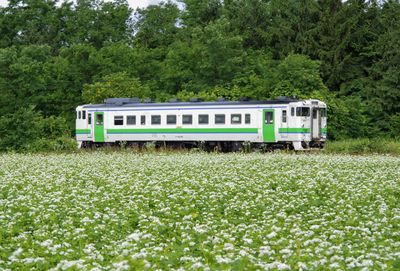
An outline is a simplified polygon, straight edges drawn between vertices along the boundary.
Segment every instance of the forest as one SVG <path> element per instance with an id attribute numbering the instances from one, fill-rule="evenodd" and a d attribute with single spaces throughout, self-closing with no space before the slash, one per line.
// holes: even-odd
<path id="1" fill-rule="evenodd" d="M 8 6 L 0 8 L 0 150 L 36 150 L 69 148 L 73 142 L 76 106 L 85 103 L 98 103 L 109 97 L 136 97 L 158 101 L 167 101 L 174 97 L 184 101 L 195 96 L 207 101 L 223 97 L 229 100 L 237 100 L 243 97 L 261 100 L 282 96 L 320 99 L 328 103 L 328 136 L 330 140 L 353 138 L 397 138 L 400 132 L 400 1 L 356 0 L 177 0 L 134 10 L 123 0 L 109 2 L 94 0 L 79 0 L 75 2 L 62 2 L 50 0 L 9 0 Z"/>

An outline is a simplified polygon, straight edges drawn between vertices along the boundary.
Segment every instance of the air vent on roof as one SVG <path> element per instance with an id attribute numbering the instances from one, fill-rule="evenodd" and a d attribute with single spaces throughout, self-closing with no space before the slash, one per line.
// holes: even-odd
<path id="1" fill-rule="evenodd" d="M 226 99 L 222 97 L 221 97 L 217 98 L 218 103 L 219 102 L 223 102 L 227 100 Z"/>
<path id="2" fill-rule="evenodd" d="M 203 100 L 200 98 L 190 98 L 190 102 L 200 102 Z"/>
<path id="3" fill-rule="evenodd" d="M 147 98 L 142 102 L 147 103 L 153 103 L 153 100 L 149 98 Z"/>
<path id="4" fill-rule="evenodd" d="M 132 97 L 134 98 L 131 98 L 131 102 L 134 103 L 140 103 L 140 98 L 136 97 Z"/>

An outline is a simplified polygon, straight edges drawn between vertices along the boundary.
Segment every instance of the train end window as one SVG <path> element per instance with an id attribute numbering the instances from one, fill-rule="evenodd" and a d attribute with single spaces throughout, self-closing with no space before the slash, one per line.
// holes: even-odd
<path id="1" fill-rule="evenodd" d="M 177 116 L 175 115 L 167 115 L 167 124 L 172 125 L 177 123 Z"/>
<path id="2" fill-rule="evenodd" d="M 141 125 L 145 125 L 146 123 L 146 116 L 145 115 L 141 115 L 141 120 L 140 118 L 141 122 Z"/>
<path id="3" fill-rule="evenodd" d="M 293 106 L 291 109 L 291 115 L 292 117 L 295 116 L 295 109 Z"/>
<path id="4" fill-rule="evenodd" d="M 88 113 L 88 125 L 91 125 L 92 123 L 92 114 L 90 113 Z"/>
<path id="5" fill-rule="evenodd" d="M 250 124 L 251 122 L 251 115 L 249 114 L 245 114 L 245 124 Z"/>
<path id="6" fill-rule="evenodd" d="M 136 125 L 136 116 L 132 115 L 128 115 L 130 116 L 127 116 L 127 125 Z"/>
<path id="7" fill-rule="evenodd" d="M 241 122 L 241 114 L 231 114 L 231 124 L 241 124 L 242 120 Z"/>
<path id="8" fill-rule="evenodd" d="M 193 120 L 193 119 L 192 115 L 182 115 L 182 124 L 192 124 Z"/>
<path id="9" fill-rule="evenodd" d="M 282 110 L 282 122 L 285 123 L 287 122 L 287 111 L 286 110 Z"/>
<path id="10" fill-rule="evenodd" d="M 225 114 L 216 114 L 215 117 L 215 124 L 225 124 Z"/>
<path id="11" fill-rule="evenodd" d="M 86 119 L 86 112 L 84 109 L 82 112 L 82 119 Z"/>
<path id="12" fill-rule="evenodd" d="M 201 124 L 208 124 L 209 122 L 209 115 L 205 114 L 200 114 L 199 117 L 198 123 Z"/>
<path id="13" fill-rule="evenodd" d="M 327 117 L 327 109 L 326 108 L 322 108 L 321 111 L 321 117 Z"/>
<path id="14" fill-rule="evenodd" d="M 296 110 L 296 116 L 309 117 L 310 115 L 310 108 L 308 107 L 297 107 Z"/>
<path id="15" fill-rule="evenodd" d="M 81 119 L 81 111 L 78 111 L 78 119 Z"/>
<path id="16" fill-rule="evenodd" d="M 124 120 L 123 116 L 114 116 L 114 125 L 119 126 L 123 125 L 123 118 Z"/>
<path id="17" fill-rule="evenodd" d="M 152 115 L 151 118 L 151 124 L 154 125 L 160 125 L 161 123 L 161 115 Z"/>

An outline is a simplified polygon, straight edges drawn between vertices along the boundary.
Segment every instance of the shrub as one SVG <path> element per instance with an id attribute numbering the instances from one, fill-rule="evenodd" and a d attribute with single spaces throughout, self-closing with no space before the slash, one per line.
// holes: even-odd
<path id="1" fill-rule="evenodd" d="M 334 141 L 328 141 L 326 147 L 325 151 L 329 153 L 340 153 L 357 154 L 376 153 L 385 154 L 383 153 L 392 154 L 400 154 L 400 141 L 392 139 L 378 138 L 369 139 L 367 138 L 363 138 L 361 139 L 349 139 Z"/>
<path id="2" fill-rule="evenodd" d="M 67 123 L 65 119 L 61 117 L 56 117 L 52 116 L 45 119 L 40 113 L 35 111 L 33 107 L 29 107 L 20 109 L 14 113 L 11 113 L 0 117 L 0 151 L 8 151 L 12 150 L 19 151 L 26 151 L 30 152 L 41 151 L 71 150 L 76 149 L 76 142 L 71 138 Z"/>

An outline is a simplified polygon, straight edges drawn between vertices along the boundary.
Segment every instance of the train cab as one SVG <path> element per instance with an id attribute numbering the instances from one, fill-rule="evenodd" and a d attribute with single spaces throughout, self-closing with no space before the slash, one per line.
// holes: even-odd
<path id="1" fill-rule="evenodd" d="M 292 138 L 294 145 L 294 149 L 304 149 L 312 147 L 323 147 L 326 139 L 327 131 L 327 107 L 325 103 L 321 101 L 312 99 L 291 103 L 289 107 L 290 114 L 288 118 L 289 120 L 289 127 L 295 127 L 296 131 L 292 131 L 296 138 Z"/>

